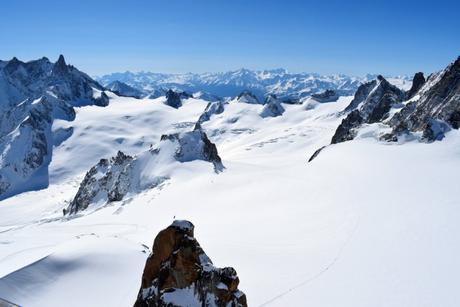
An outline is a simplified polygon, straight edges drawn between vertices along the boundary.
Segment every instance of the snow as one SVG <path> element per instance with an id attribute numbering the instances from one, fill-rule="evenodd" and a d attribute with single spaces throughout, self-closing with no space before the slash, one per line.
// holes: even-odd
<path id="1" fill-rule="evenodd" d="M 52 161 L 49 167 L 50 186 L 44 190 L 24 193 L 0 202 L 0 297 L 25 306 L 131 306 L 139 289 L 145 260 L 149 253 L 144 246 L 151 246 L 157 233 L 177 219 L 191 221 L 195 226 L 195 236 L 216 267 L 232 266 L 237 270 L 240 281 L 239 289 L 245 292 L 250 306 L 457 306 L 460 299 L 456 278 L 460 273 L 458 238 L 460 213 L 457 192 L 457 169 L 460 162 L 460 132 L 451 130 L 442 141 L 429 144 L 410 141 L 402 145 L 381 143 L 371 136 L 380 128 L 369 124 L 356 140 L 329 146 L 310 164 L 306 161 L 316 149 L 328 143 L 342 118 L 336 115 L 350 103 L 352 97 L 341 97 L 337 102 L 317 105 L 308 111 L 305 105 L 283 105 L 285 111 L 281 117 L 260 118 L 263 105 L 236 103 L 226 103 L 224 113 L 214 115 L 202 125 L 211 141 L 215 143 L 226 170 L 216 175 L 208 162 L 196 161 L 175 164 L 168 184 L 161 189 L 146 190 L 127 199 L 74 218 L 62 217 L 62 211 L 75 194 L 86 171 L 101 159 L 115 155 L 118 149 L 133 156 L 158 143 L 161 135 L 191 129 L 208 102 L 189 98 L 180 109 L 174 109 L 162 104 L 164 98 L 140 100 L 113 96 L 110 105 L 104 108 L 89 106 L 78 108 L 75 122 L 55 121 L 52 131 L 73 126 L 73 134 L 54 148 Z M 181 297 L 189 303 L 190 293 L 185 290 Z"/>

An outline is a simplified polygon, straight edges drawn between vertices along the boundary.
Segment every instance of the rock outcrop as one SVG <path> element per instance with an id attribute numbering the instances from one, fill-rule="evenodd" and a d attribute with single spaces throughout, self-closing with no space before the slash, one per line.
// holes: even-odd
<path id="1" fill-rule="evenodd" d="M 241 103 L 256 104 L 260 104 L 260 103 L 256 95 L 249 91 L 242 91 L 238 96 L 236 100 L 237 102 Z"/>
<path id="2" fill-rule="evenodd" d="M 265 104 L 260 114 L 260 116 L 264 118 L 269 117 L 274 117 L 281 116 L 285 111 L 284 107 L 281 104 L 281 100 L 277 99 L 276 95 L 268 95 L 266 99 Z"/>
<path id="3" fill-rule="evenodd" d="M 116 156 L 109 159 L 102 159 L 86 173 L 77 193 L 69 205 L 64 211 L 64 215 L 77 213 L 86 209 L 93 204 L 97 207 L 114 201 L 121 201 L 129 194 L 135 194 L 147 189 L 158 187 L 170 178 L 171 169 L 175 168 L 174 161 L 183 163 L 197 160 L 201 160 L 213 163 L 215 173 L 221 172 L 224 168 L 215 146 L 197 124 L 195 130 L 176 134 L 162 135 L 158 148 L 152 148 L 134 158 L 119 151 Z"/>
<path id="4" fill-rule="evenodd" d="M 210 120 L 211 116 L 216 114 L 220 114 L 224 112 L 224 104 L 226 104 L 222 101 L 216 101 L 208 103 L 204 111 L 200 116 L 197 123 L 201 124 L 209 120 Z"/>
<path id="5" fill-rule="evenodd" d="M 401 136 L 410 134 L 425 142 L 441 141 L 449 130 L 460 128 L 460 56 L 444 70 L 438 73 L 433 74 L 426 80 L 421 72 L 415 74 L 411 88 L 407 93 L 403 93 L 400 89 L 388 83 L 381 75 L 375 80 L 362 85 L 357 91 L 354 98 L 344 111 L 348 114 L 337 129 L 332 139 L 331 144 L 352 140 L 356 136 L 357 130 L 363 124 L 379 123 L 392 129 L 391 133 L 386 133 L 380 136 L 381 140 L 392 142 L 399 141 Z M 320 150 L 311 157 L 310 162 L 319 154 Z M 392 115 L 390 117 L 390 109 L 393 109 Z"/>
<path id="6" fill-rule="evenodd" d="M 327 90 L 321 93 L 316 94 L 312 94 L 311 97 L 317 101 L 321 103 L 323 103 L 334 102 L 338 100 L 339 96 L 336 91 L 327 89 L 329 90 Z"/>
<path id="7" fill-rule="evenodd" d="M 140 290 L 134 307 L 158 307 L 162 306 L 175 307 L 187 306 L 191 307 L 212 306 L 222 306 L 247 307 L 246 295 L 238 289 L 239 280 L 236 271 L 232 267 L 220 268 L 215 267 L 194 237 L 194 225 L 188 221 L 176 221 L 160 232 L 154 240 L 152 251 L 146 262 L 142 278 Z"/>
<path id="8" fill-rule="evenodd" d="M 166 99 L 165 104 L 176 109 L 182 106 L 182 103 L 180 93 L 174 91 L 170 89 L 165 93 Z"/>
<path id="9" fill-rule="evenodd" d="M 339 126 L 336 131 L 331 141 L 331 144 L 352 140 L 356 134 L 355 130 L 365 123 L 375 123 L 387 119 L 390 109 L 394 106 L 401 103 L 404 99 L 405 93 L 395 86 L 390 84 L 386 79 L 379 75 L 377 79 L 362 85 L 357 91 L 354 98 L 350 104 L 346 107 L 344 111 L 349 113 Z"/>
<path id="10" fill-rule="evenodd" d="M 417 72 L 414 76 L 410 90 L 406 93 L 406 99 L 410 99 L 415 96 L 425 83 L 426 81 L 423 72 Z"/>
<path id="11" fill-rule="evenodd" d="M 420 97 L 415 101 L 406 104 L 402 110 L 397 113 L 389 120 L 389 124 L 393 129 L 392 133 L 383 136 L 383 139 L 395 141 L 402 134 L 413 132 L 421 132 L 424 140 L 428 142 L 443 139 L 443 134 L 451 128 L 456 129 L 460 129 L 460 57 L 444 70 L 438 73 L 431 75 L 423 86 L 417 92 Z"/>
<path id="12" fill-rule="evenodd" d="M 355 129 L 359 127 L 363 122 L 363 118 L 358 110 L 355 110 L 348 114 L 348 116 L 344 119 L 343 119 L 341 123 L 336 130 L 336 131 L 332 138 L 331 144 L 335 144 L 351 140 L 357 135 Z"/>

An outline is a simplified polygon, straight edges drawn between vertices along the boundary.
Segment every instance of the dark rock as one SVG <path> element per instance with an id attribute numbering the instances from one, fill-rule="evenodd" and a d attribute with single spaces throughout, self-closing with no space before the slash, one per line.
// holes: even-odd
<path id="1" fill-rule="evenodd" d="M 343 112 L 349 112 L 351 111 L 338 127 L 332 139 L 332 144 L 338 143 L 351 140 L 356 136 L 356 130 L 362 123 L 373 123 L 380 122 L 388 118 L 389 112 L 392 107 L 399 104 L 403 101 L 405 96 L 404 92 L 395 86 L 390 84 L 383 76 L 379 75 L 377 79 L 360 86 L 353 100 L 346 108 Z"/>
<path id="2" fill-rule="evenodd" d="M 431 87 L 424 89 L 418 100 L 407 104 L 401 111 L 396 114 L 389 120 L 389 124 L 393 127 L 393 134 L 397 135 L 405 129 L 411 132 L 423 132 L 423 140 L 430 141 L 440 139 L 442 134 L 448 130 L 444 124 L 449 124 L 453 129 L 458 129 L 460 124 L 460 57 L 447 67 L 444 71 L 430 76 L 427 81 Z"/>
<path id="3" fill-rule="evenodd" d="M 312 98 L 321 103 L 334 102 L 338 100 L 339 96 L 334 90 L 327 90 L 321 93 L 311 95 Z"/>
<path id="4" fill-rule="evenodd" d="M 333 137 L 332 136 L 331 144 L 335 144 L 346 141 L 352 140 L 356 135 L 355 128 L 359 127 L 363 122 L 363 118 L 358 110 L 355 110 L 348 114 L 346 118 L 342 120 L 341 124 L 338 127 Z"/>
<path id="5" fill-rule="evenodd" d="M 423 130 L 422 139 L 427 142 L 439 141 L 443 139 L 445 137 L 445 133 L 449 131 L 450 130 L 449 125 L 442 121 L 431 119 L 427 121 L 425 129 Z"/>
<path id="6" fill-rule="evenodd" d="M 198 123 L 202 124 L 203 123 L 209 120 L 210 120 L 211 116 L 216 114 L 220 114 L 224 112 L 224 102 L 222 101 L 216 101 L 208 103 L 204 111 L 200 116 L 198 120 Z"/>
<path id="7" fill-rule="evenodd" d="M 406 94 L 406 99 L 409 99 L 416 95 L 417 93 L 420 89 L 425 83 L 426 81 L 423 72 L 419 72 L 414 75 L 414 76 L 411 88 Z"/>
<path id="8" fill-rule="evenodd" d="M 168 306 L 170 307 L 183 306 L 180 299 L 185 293 L 190 300 L 188 306 L 224 306 L 247 307 L 246 295 L 238 289 L 239 280 L 236 272 L 232 267 L 222 268 L 216 268 L 194 237 L 194 225 L 187 221 L 174 221 L 169 227 L 161 231 L 155 238 L 151 253 L 147 260 L 142 277 L 140 290 L 134 307 Z"/>
<path id="9" fill-rule="evenodd" d="M 61 54 L 59 57 L 57 62 L 55 63 L 53 68 L 52 71 L 53 74 L 58 76 L 61 75 L 65 75 L 69 73 L 69 69 L 66 63 L 63 55 Z"/>
<path id="10" fill-rule="evenodd" d="M 277 99 L 276 95 L 270 94 L 266 99 L 265 104 L 260 114 L 260 116 L 264 118 L 267 117 L 274 117 L 281 116 L 285 111 L 284 107 L 281 104 L 281 100 Z"/>
<path id="11" fill-rule="evenodd" d="M 237 98 L 237 101 L 241 103 L 256 104 L 260 104 L 260 103 L 256 95 L 255 95 L 251 92 L 246 90 L 240 93 Z"/>
<path id="12" fill-rule="evenodd" d="M 174 90 L 169 89 L 166 93 L 166 99 L 165 104 L 172 107 L 177 109 L 178 108 L 182 106 L 181 95 L 181 93 L 173 91 Z"/>
<path id="13" fill-rule="evenodd" d="M 368 82 L 359 86 L 355 94 L 353 99 L 349 105 L 345 108 L 344 112 L 349 112 L 356 109 L 364 100 L 368 98 L 369 95 L 376 85 L 378 81 L 374 80 L 369 82 Z"/>
<path id="14" fill-rule="evenodd" d="M 321 148 L 317 149 L 309 159 L 308 162 L 310 162 L 314 160 L 320 153 L 325 147 L 326 149 L 326 146 L 322 146 Z"/>
<path id="15" fill-rule="evenodd" d="M 109 201 L 120 201 L 126 194 L 130 188 L 131 180 L 130 180 L 132 168 L 131 162 L 133 161 L 133 157 L 127 155 L 120 151 L 118 151 L 117 155 L 109 160 L 105 159 L 101 159 L 98 164 L 91 168 L 86 174 L 84 179 L 81 183 L 78 191 L 74 198 L 66 210 L 66 214 L 74 214 L 87 208 L 94 201 L 96 197 Z"/>
<path id="16" fill-rule="evenodd" d="M 101 92 L 101 93 L 100 97 L 96 98 L 94 101 L 94 103 L 95 105 L 103 107 L 108 106 L 109 102 L 109 98 L 105 92 Z"/>
<path id="17" fill-rule="evenodd" d="M 303 103 L 297 98 L 284 98 L 282 101 L 283 103 L 288 104 L 294 105 L 301 104 Z"/>

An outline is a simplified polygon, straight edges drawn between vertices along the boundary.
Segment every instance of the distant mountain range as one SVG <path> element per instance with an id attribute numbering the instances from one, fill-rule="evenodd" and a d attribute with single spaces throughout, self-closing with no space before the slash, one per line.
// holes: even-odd
<path id="1" fill-rule="evenodd" d="M 353 95 L 360 85 L 376 78 L 376 75 L 368 75 L 364 77 L 354 77 L 340 74 L 327 76 L 314 73 L 290 73 L 283 69 L 257 71 L 246 69 L 217 73 L 202 73 L 168 74 L 164 73 L 144 72 L 133 73 L 128 71 L 123 73 L 114 73 L 94 78 L 106 87 L 114 82 L 120 81 L 136 89 L 140 90 L 146 95 L 160 90 L 171 89 L 193 93 L 198 92 L 204 92 L 222 97 L 233 97 L 248 89 L 261 100 L 269 94 L 274 94 L 283 99 L 298 99 L 329 90 L 334 90 L 341 96 Z M 404 76 L 393 78 L 388 78 L 389 81 L 404 89 L 410 88 L 411 78 Z"/>

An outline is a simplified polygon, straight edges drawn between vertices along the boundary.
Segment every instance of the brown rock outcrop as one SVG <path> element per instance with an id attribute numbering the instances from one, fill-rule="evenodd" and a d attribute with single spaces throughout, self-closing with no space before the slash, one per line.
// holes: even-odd
<path id="1" fill-rule="evenodd" d="M 232 267 L 222 268 L 216 268 L 194 237 L 194 225 L 188 221 L 174 221 L 172 225 L 161 231 L 155 239 L 151 255 L 147 260 L 142 278 L 141 288 L 134 306 L 138 307 L 165 306 L 171 307 L 178 306 L 222 306 L 247 307 L 246 295 L 238 289 L 239 280 L 235 271 Z"/>

